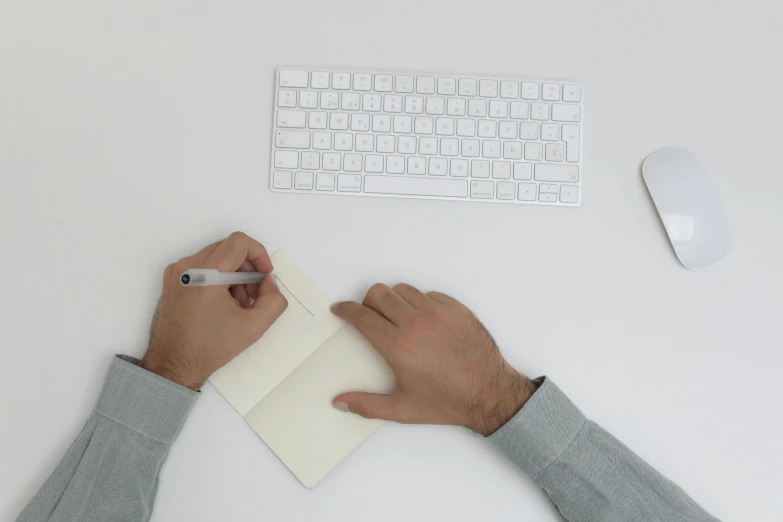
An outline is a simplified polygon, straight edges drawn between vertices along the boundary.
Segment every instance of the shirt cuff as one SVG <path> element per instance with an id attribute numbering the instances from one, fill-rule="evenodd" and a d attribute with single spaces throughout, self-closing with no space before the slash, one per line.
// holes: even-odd
<path id="1" fill-rule="evenodd" d="M 138 366 L 139 360 L 129 356 L 117 355 L 112 361 L 104 386 L 95 411 L 99 414 L 140 433 L 145 436 L 167 445 L 171 444 L 179 433 L 199 394 Z"/>
<path id="2" fill-rule="evenodd" d="M 556 460 L 571 443 L 587 421 L 582 413 L 550 379 L 544 378 L 543 383 L 515 416 L 488 438 L 494 445 L 533 479 L 550 464 Z"/>

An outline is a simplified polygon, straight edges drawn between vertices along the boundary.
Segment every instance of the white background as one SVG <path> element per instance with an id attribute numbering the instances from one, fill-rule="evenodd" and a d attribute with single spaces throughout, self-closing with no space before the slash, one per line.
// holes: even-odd
<path id="1" fill-rule="evenodd" d="M 360 298 L 371 283 L 404 281 L 453 294 L 473 308 L 495 336 L 508 358 L 522 369 L 549 374 L 584 410 L 721 519 L 763 522 L 783 520 L 783 431 L 780 328 L 783 284 L 781 139 L 783 115 L 783 9 L 778 1 L 443 1 L 266 2 L 257 0 L 5 1 L 0 4 L 0 268 L 0 345 L 3 369 L 0 393 L 0 518 L 12 520 L 55 466 L 90 415 L 112 353 L 142 355 L 164 265 L 240 228 L 275 250 L 284 247 L 332 299 Z M 584 81 L 586 98 L 584 203 L 575 209 L 435 201 L 273 194 L 267 189 L 274 70 L 284 63 L 566 78 Z M 545 495 L 481 439 L 454 428 L 386 425 L 315 490 L 305 490 L 212 388 L 207 386 L 165 464 L 153 520 L 379 521 L 426 520 L 556 521 Z M 679 266 L 641 179 L 640 164 L 648 154 L 668 145 L 686 146 L 700 158 L 716 184 L 731 222 L 734 246 L 726 260 L 700 273 Z"/>

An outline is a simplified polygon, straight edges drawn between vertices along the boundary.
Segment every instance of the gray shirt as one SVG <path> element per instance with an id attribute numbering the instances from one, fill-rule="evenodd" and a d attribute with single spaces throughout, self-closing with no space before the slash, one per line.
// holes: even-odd
<path id="1" fill-rule="evenodd" d="M 96 408 L 82 431 L 52 474 L 19 516 L 18 521 L 66 521 L 97 522 L 106 520 L 145 521 L 151 517 L 160 471 L 170 447 L 183 425 L 199 394 L 138 367 L 137 359 L 120 355 L 113 360 Z M 582 414 L 549 378 L 545 380 L 519 413 L 488 439 L 544 489 L 566 521 L 700 522 L 717 520 L 704 511 L 677 486 L 658 473 L 622 444 Z"/>

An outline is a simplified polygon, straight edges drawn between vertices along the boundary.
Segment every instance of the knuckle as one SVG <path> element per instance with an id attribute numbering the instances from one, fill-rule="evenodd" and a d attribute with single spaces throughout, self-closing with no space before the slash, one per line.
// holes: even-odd
<path id="1" fill-rule="evenodd" d="M 286 310 L 288 306 L 288 301 L 286 297 L 281 293 L 279 293 L 272 296 L 272 303 L 274 307 L 278 309 L 282 312 Z"/>
<path id="2" fill-rule="evenodd" d="M 387 291 L 387 286 L 381 283 L 377 283 L 372 285 L 367 294 L 368 297 L 379 297 Z"/>
<path id="3" fill-rule="evenodd" d="M 239 242 L 244 240 L 248 237 L 247 236 L 246 234 L 240 231 L 233 231 L 227 238 L 233 242 Z"/>

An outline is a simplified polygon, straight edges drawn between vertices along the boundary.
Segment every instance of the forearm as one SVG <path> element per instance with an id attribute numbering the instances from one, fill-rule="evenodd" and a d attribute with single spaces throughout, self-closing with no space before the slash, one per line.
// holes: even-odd
<path id="1" fill-rule="evenodd" d="M 113 359 L 97 406 L 81 433 L 52 474 L 20 515 L 17 521 L 69 520 L 87 521 L 120 520 L 149 520 L 156 494 L 159 473 L 171 446 L 199 394 L 137 367 L 137 361 L 129 357 Z"/>
<path id="2" fill-rule="evenodd" d="M 489 438 L 493 443 L 528 474 L 550 497 L 566 520 L 576 522 L 608 521 L 663 522 L 717 522 L 680 488 L 657 472 L 620 442 L 600 427 L 586 418 L 548 378 L 515 417 Z"/>

